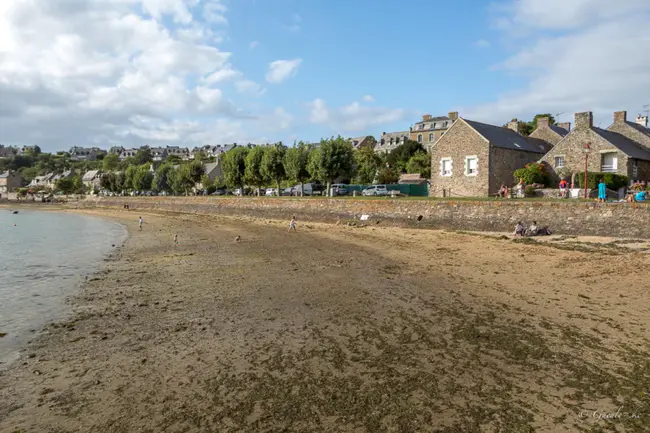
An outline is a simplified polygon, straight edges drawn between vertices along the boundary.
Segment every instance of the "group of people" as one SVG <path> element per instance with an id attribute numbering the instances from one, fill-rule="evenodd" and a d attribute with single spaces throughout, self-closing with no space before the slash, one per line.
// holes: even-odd
<path id="1" fill-rule="evenodd" d="M 520 179 L 518 184 L 514 187 L 512 192 L 517 196 L 522 198 L 525 197 L 525 193 L 526 185 L 523 179 Z M 497 195 L 498 198 L 511 198 L 511 192 L 507 185 L 502 184 L 499 189 Z"/>
<path id="2" fill-rule="evenodd" d="M 514 235 L 515 237 L 532 236 L 542 236 L 551 235 L 552 233 L 548 226 L 541 227 L 541 228 L 537 226 L 537 222 L 533 221 L 531 225 L 527 229 L 521 220 L 516 224 Z"/>

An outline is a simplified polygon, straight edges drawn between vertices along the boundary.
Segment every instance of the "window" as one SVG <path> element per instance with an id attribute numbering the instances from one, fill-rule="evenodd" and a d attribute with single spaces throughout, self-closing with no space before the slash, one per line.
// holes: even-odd
<path id="1" fill-rule="evenodd" d="M 555 164 L 554 165 L 555 168 L 560 168 L 564 167 L 564 156 L 556 156 L 554 159 Z"/>
<path id="2" fill-rule="evenodd" d="M 420 130 L 424 129 L 424 124 L 419 124 L 418 127 L 419 131 Z"/>
<path id="3" fill-rule="evenodd" d="M 601 170 L 603 172 L 612 172 L 614 173 L 618 171 L 618 163 L 617 165 L 618 159 L 616 153 L 606 153 L 602 155 Z"/>
<path id="4" fill-rule="evenodd" d="M 634 159 L 632 173 L 633 180 L 636 180 L 638 176 L 638 161 Z"/>
<path id="5" fill-rule="evenodd" d="M 418 143 L 422 143 L 423 139 L 423 135 L 422 134 L 418 134 L 417 139 Z"/>
<path id="6" fill-rule="evenodd" d="M 469 156 L 465 157 L 465 175 L 468 176 L 477 176 L 478 174 L 478 160 L 477 156 Z"/>
<path id="7" fill-rule="evenodd" d="M 434 135 L 435 134 L 431 133 L 429 135 L 429 142 L 433 141 L 434 139 Z"/>
<path id="8" fill-rule="evenodd" d="M 452 159 L 450 158 L 442 158 L 440 162 L 440 176 L 447 177 L 453 176 L 452 175 Z"/>

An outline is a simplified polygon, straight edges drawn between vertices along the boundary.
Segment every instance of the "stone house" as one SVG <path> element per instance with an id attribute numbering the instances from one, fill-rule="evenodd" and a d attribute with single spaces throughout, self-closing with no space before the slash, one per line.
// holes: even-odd
<path id="1" fill-rule="evenodd" d="M 429 150 L 434 143 L 445 133 L 458 118 L 458 112 L 449 112 L 447 116 L 432 117 L 429 113 L 422 116 L 422 120 L 409 129 L 410 139 L 424 145 L 425 149 Z"/>
<path id="2" fill-rule="evenodd" d="M 0 158 L 10 158 L 17 154 L 18 153 L 18 149 L 14 147 L 10 146 L 8 146 L 0 145 Z"/>
<path id="3" fill-rule="evenodd" d="M 554 181 L 560 180 L 558 171 L 563 171 L 565 175 L 584 172 L 586 159 L 588 172 L 608 172 L 627 176 L 631 179 L 650 181 L 650 151 L 638 143 L 619 133 L 593 126 L 593 116 L 591 112 L 575 113 L 575 128 L 552 148 L 541 160 L 550 166 Z M 617 125 L 623 121 L 618 117 L 614 129 L 626 128 L 626 125 Z M 585 145 L 589 145 L 589 152 L 586 156 Z"/>
<path id="4" fill-rule="evenodd" d="M 190 151 L 187 147 L 171 146 L 167 146 L 166 148 L 167 156 L 175 155 L 179 157 L 184 160 L 188 160 L 191 159 Z"/>
<path id="5" fill-rule="evenodd" d="M 33 188 L 38 187 L 51 188 L 52 186 L 52 180 L 55 176 L 54 173 L 48 173 L 42 176 L 37 176 L 31 180 L 31 181 L 28 185 L 28 187 L 32 187 Z"/>
<path id="6" fill-rule="evenodd" d="M 51 180 L 51 187 L 54 188 L 59 180 L 62 179 L 72 178 L 75 174 L 70 170 L 68 170 L 64 172 L 59 174 L 54 175 Z"/>
<path id="7" fill-rule="evenodd" d="M 75 146 L 69 150 L 71 161 L 93 161 L 97 159 L 101 155 L 105 155 L 106 151 L 96 147 L 86 148 Z"/>
<path id="8" fill-rule="evenodd" d="M 101 170 L 92 170 L 85 173 L 82 178 L 82 182 L 86 190 L 91 192 L 94 190 L 100 189 L 101 185 Z"/>
<path id="9" fill-rule="evenodd" d="M 458 118 L 448 130 L 431 148 L 432 167 L 431 171 L 430 196 L 443 197 L 471 197 L 495 195 L 502 184 L 511 186 L 515 183 L 513 175 L 514 171 L 536 161 L 548 151 L 549 145 L 544 141 L 519 134 L 519 125 L 517 121 L 510 122 L 507 127 L 486 124 L 462 118 Z"/>
<path id="10" fill-rule="evenodd" d="M 165 148 L 161 147 L 155 147 L 150 149 L 153 161 L 157 161 L 156 162 L 165 160 L 167 156 L 167 151 Z"/>
<path id="11" fill-rule="evenodd" d="M 221 163 L 221 162 L 218 158 L 217 161 L 213 163 L 204 163 L 203 166 L 204 175 L 207 175 L 211 182 L 213 182 L 217 179 L 223 177 L 223 173 Z M 203 184 L 200 182 L 195 185 L 195 189 L 202 189 L 204 188 Z"/>
<path id="12" fill-rule="evenodd" d="M 13 192 L 18 188 L 22 186 L 24 181 L 22 175 L 17 172 L 10 170 L 0 174 L 0 194 L 4 196 L 5 194 Z"/>
<path id="13" fill-rule="evenodd" d="M 650 150 L 650 130 L 647 126 L 648 122 L 647 116 L 638 116 L 635 122 L 629 122 L 627 119 L 627 111 L 619 111 L 614 113 L 614 123 L 606 129 L 609 131 L 615 132 L 624 136 L 645 148 Z"/>
<path id="14" fill-rule="evenodd" d="M 375 146 L 375 152 L 380 153 L 390 153 L 390 152 L 410 139 L 410 131 L 401 131 L 399 132 L 383 132 L 380 139 Z"/>
<path id="15" fill-rule="evenodd" d="M 554 146 L 568 134 L 570 130 L 570 123 L 551 124 L 549 117 L 541 117 L 537 119 L 537 128 L 528 136 L 530 137 L 543 140 L 551 146 Z"/>
<path id="16" fill-rule="evenodd" d="M 136 154 L 138 149 L 132 148 L 125 149 L 123 148 L 119 154 L 119 158 L 121 162 L 122 161 L 130 157 L 135 157 Z"/>
<path id="17" fill-rule="evenodd" d="M 349 138 L 348 141 L 352 144 L 355 149 L 359 149 L 363 147 L 374 147 L 375 143 L 376 140 L 371 136 L 362 136 L 364 137 Z"/>

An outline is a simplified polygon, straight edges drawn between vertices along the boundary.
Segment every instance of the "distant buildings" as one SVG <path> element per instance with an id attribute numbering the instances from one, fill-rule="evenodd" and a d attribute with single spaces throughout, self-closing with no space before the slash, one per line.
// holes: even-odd
<path id="1" fill-rule="evenodd" d="M 375 147 L 375 151 L 379 153 L 389 153 L 397 147 L 403 144 L 410 139 L 410 131 L 401 131 L 399 132 L 382 132 L 381 138 L 377 143 Z"/>
<path id="2" fill-rule="evenodd" d="M 69 151 L 71 161 L 93 161 L 97 160 L 100 155 L 102 156 L 106 154 L 106 151 L 96 147 L 88 148 L 73 146 Z"/>
<path id="3" fill-rule="evenodd" d="M 410 130 L 410 139 L 424 145 L 427 150 L 445 133 L 458 118 L 458 112 L 449 112 L 447 116 L 432 117 L 429 113 L 422 116 L 422 120 L 416 123 Z"/>
<path id="4" fill-rule="evenodd" d="M 0 173 L 0 195 L 4 196 L 6 194 L 11 192 L 15 192 L 17 188 L 21 187 L 24 181 L 20 173 L 9 170 L 3 173 Z"/>

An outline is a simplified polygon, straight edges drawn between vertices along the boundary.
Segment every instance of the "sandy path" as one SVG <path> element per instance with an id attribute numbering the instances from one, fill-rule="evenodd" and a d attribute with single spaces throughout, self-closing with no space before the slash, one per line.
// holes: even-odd
<path id="1" fill-rule="evenodd" d="M 145 215 L 144 231 L 138 232 L 135 213 L 93 211 L 97 214 L 128 222 L 132 238 L 73 301 L 76 316 L 65 323 L 49 326 L 26 350 L 21 362 L 0 376 L 0 432 L 251 432 L 308 431 L 313 432 L 646 431 L 650 420 L 650 299 L 647 272 L 650 254 L 616 246 L 564 249 L 460 233 L 299 223 L 297 233 L 288 234 L 284 223 L 176 215 Z M 618 419 L 593 419 L 593 410 L 615 413 L 622 405 Z M 172 246 L 172 233 L 179 233 L 180 246 Z"/>

